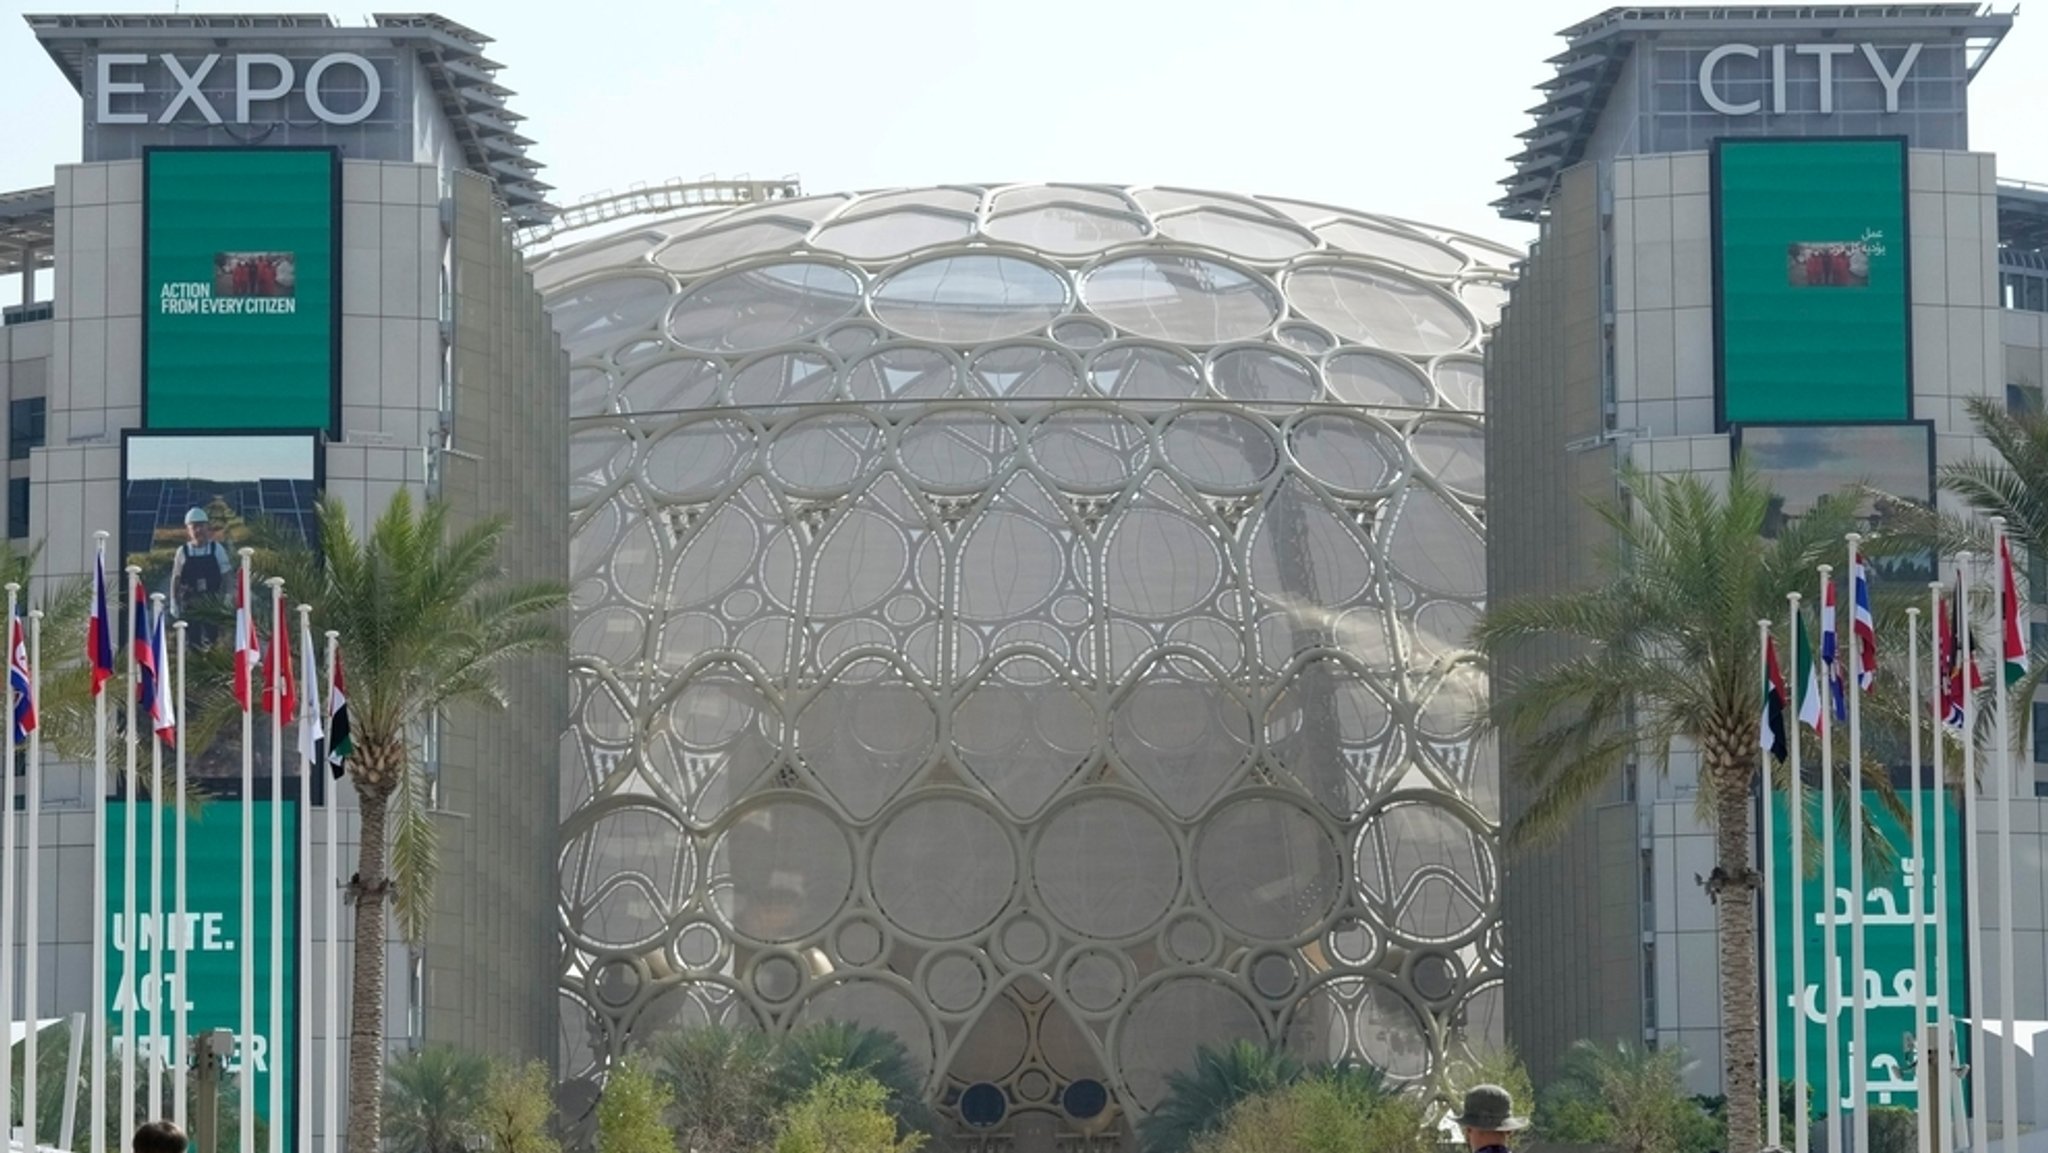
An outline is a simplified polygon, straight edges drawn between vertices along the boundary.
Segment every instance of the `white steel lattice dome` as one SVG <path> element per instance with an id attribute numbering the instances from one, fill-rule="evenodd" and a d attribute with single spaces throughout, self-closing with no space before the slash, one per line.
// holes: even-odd
<path id="1" fill-rule="evenodd" d="M 535 266 L 572 360 L 576 692 L 561 856 L 566 1066 L 584 1072 L 659 1029 L 709 1020 L 772 1029 L 842 1018 L 893 1029 L 921 1064 L 940 1117 L 963 1133 L 992 1126 L 1042 1146 L 1061 1133 L 1127 1134 L 1199 1043 L 1242 1037 L 1281 1041 L 1308 1058 L 1361 1058 L 1403 1081 L 1427 1079 L 1462 1046 L 1500 1037 L 1494 767 L 1470 739 L 1485 687 L 1465 643 L 1484 591 L 1481 343 L 1501 304 L 1512 251 L 1435 228 L 1289 201 L 1153 188 L 1006 185 L 815 197 L 674 218 L 552 253 Z"/>

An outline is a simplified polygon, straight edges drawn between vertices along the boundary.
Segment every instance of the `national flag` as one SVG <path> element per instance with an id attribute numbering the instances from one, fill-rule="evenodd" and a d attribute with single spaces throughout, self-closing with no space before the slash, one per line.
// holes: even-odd
<path id="1" fill-rule="evenodd" d="M 1786 719 L 1786 688 L 1776 650 L 1774 638 L 1767 637 L 1765 643 L 1765 679 L 1762 687 L 1763 705 L 1760 733 L 1760 746 L 1782 764 L 1789 756 L 1788 731 Z"/>
<path id="2" fill-rule="evenodd" d="M 283 717 L 290 717 L 296 713 L 297 707 L 289 642 L 289 631 L 285 624 L 287 604 L 284 597 L 279 595 L 274 598 L 272 644 L 268 658 L 271 662 L 270 673 L 266 678 L 262 699 L 263 711 Z"/>
<path id="3" fill-rule="evenodd" d="M 149 650 L 150 658 L 146 666 L 154 683 L 152 688 L 150 714 L 153 731 L 166 743 L 175 743 L 177 722 L 169 692 L 165 691 L 162 673 L 170 667 L 166 645 L 165 608 L 160 604 L 152 615 Z"/>
<path id="4" fill-rule="evenodd" d="M 160 692 L 160 680 L 156 666 L 150 626 L 151 613 L 141 581 L 133 581 L 133 595 L 131 607 L 131 656 L 135 670 L 136 682 L 133 688 L 137 716 L 154 718 L 156 699 Z"/>
<path id="5" fill-rule="evenodd" d="M 1821 722 L 1824 696 L 1820 681 L 1820 671 L 1815 661 L 1804 612 L 1797 615 L 1795 646 L 1795 680 L 1799 693 L 1797 713 L 1800 722 L 1817 730 Z"/>
<path id="6" fill-rule="evenodd" d="M 341 651 L 337 644 L 333 659 L 333 680 L 328 705 L 328 759 L 334 778 L 338 780 L 345 774 L 345 761 L 353 752 L 350 716 L 348 708 Z"/>
<path id="7" fill-rule="evenodd" d="M 1958 596 L 1945 608 L 1937 601 L 1936 611 L 1938 618 L 1938 658 L 1940 674 L 1937 690 L 1942 722 L 1945 726 L 1959 732 L 1963 730 L 1965 719 L 1963 660 L 1957 646 L 1958 626 L 1956 607 L 1961 603 Z"/>
<path id="8" fill-rule="evenodd" d="M 249 603 L 249 570 L 245 564 L 238 573 L 234 668 L 234 695 L 242 711 L 247 712 L 256 706 L 253 688 L 255 675 L 262 662 L 261 643 L 253 623 L 253 617 Z"/>
<path id="9" fill-rule="evenodd" d="M 22 742 L 39 727 L 30 673 L 28 655 L 21 618 L 17 615 L 10 622 L 11 637 L 10 644 L 9 677 L 14 695 L 13 714 L 14 735 L 17 742 Z"/>
<path id="10" fill-rule="evenodd" d="M 2026 677 L 2028 669 L 2028 657 L 2025 633 L 2017 591 L 2009 537 L 2001 536 L 1999 541 L 2000 555 L 2000 591 L 2004 630 L 2002 659 L 2004 683 L 2009 687 Z"/>
<path id="11" fill-rule="evenodd" d="M 91 692 L 96 697 L 102 692 L 104 684 L 114 674 L 113 633 L 107 593 L 104 548 L 102 544 L 96 558 L 95 571 L 95 596 L 92 614 L 89 619 L 86 645 L 88 661 L 91 672 Z"/>
<path id="12" fill-rule="evenodd" d="M 1852 565 L 1852 629 L 1858 644 L 1858 686 L 1865 694 L 1874 691 L 1878 656 L 1873 614 L 1871 610 L 1867 566 L 1859 554 Z"/>
<path id="13" fill-rule="evenodd" d="M 1833 703 L 1834 720 L 1841 721 L 1846 719 L 1846 703 L 1837 641 L 1835 588 L 1831 578 L 1823 587 L 1821 615 L 1821 638 L 1820 661 L 1828 687 L 1828 695 Z"/>
<path id="14" fill-rule="evenodd" d="M 297 724 L 299 747 L 302 763 L 308 772 L 320 761 L 319 747 L 323 737 L 321 712 L 314 663 L 314 647 L 307 614 L 302 611 L 300 632 L 301 652 L 300 681 L 303 687 Z"/>

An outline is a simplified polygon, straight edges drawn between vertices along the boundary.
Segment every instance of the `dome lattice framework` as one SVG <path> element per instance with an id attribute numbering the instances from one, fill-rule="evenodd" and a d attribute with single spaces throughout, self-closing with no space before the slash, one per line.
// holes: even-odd
<path id="1" fill-rule="evenodd" d="M 1484 591 L 1481 338 L 1501 304 L 1511 252 L 1465 236 L 1309 204 L 1163 189 L 1014 185 L 814 197 L 642 226 L 552 254 L 536 268 L 572 360 L 575 698 L 561 859 L 566 1071 L 584 1073 L 661 1030 L 707 1021 L 779 1030 L 822 1019 L 857 1020 L 902 1036 L 950 1126 L 1041 1137 L 1126 1135 L 1200 1043 L 1242 1037 L 1283 1042 L 1305 1057 L 1363 1059 L 1400 1080 L 1427 1080 L 1460 1047 L 1500 1036 L 1494 767 L 1471 738 L 1485 686 L 1465 643 Z"/>

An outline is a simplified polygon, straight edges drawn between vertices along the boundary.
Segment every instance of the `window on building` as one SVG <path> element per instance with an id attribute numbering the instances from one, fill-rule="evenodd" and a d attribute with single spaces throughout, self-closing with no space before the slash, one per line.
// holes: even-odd
<path id="1" fill-rule="evenodd" d="M 2006 403 L 2009 412 L 2015 414 L 2038 414 L 2043 410 L 2042 395 L 2040 388 L 2021 384 L 2007 383 L 2006 388 Z"/>
<path id="2" fill-rule="evenodd" d="M 2048 650 L 2048 623 L 2038 622 L 2030 622 L 2029 653 L 2040 653 Z"/>
<path id="3" fill-rule="evenodd" d="M 29 494 L 30 482 L 28 478 L 10 478 L 8 484 L 8 535 L 10 539 L 25 539 L 29 534 L 30 525 L 29 510 Z"/>
<path id="4" fill-rule="evenodd" d="M 32 449 L 45 443 L 47 401 L 43 396 L 10 401 L 9 447 L 11 460 L 28 460 Z"/>
<path id="5" fill-rule="evenodd" d="M 2044 732 L 2044 725 L 2048 725 L 2048 703 L 2034 702 L 2032 706 L 2032 729 L 2033 761 L 2037 764 L 2048 764 L 2048 732 Z"/>

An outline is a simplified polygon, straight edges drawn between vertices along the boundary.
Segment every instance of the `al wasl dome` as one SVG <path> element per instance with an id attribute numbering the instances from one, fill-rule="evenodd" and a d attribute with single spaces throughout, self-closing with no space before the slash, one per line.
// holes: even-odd
<path id="1" fill-rule="evenodd" d="M 1087 1136 L 1122 1145 L 1200 1044 L 1247 1037 L 1421 1081 L 1501 1030 L 1495 766 L 1472 737 L 1485 686 L 1466 641 L 1485 591 L 1482 344 L 1504 298 L 1512 251 L 1440 229 L 1297 202 L 1158 188 L 1035 185 L 943 188 L 785 200 L 637 225 L 548 255 L 535 269 L 571 359 L 575 691 L 561 862 L 566 1071 L 585 1072 L 666 1030 L 710 1021 L 771 1031 L 839 1019 L 894 1031 L 923 1072 L 944 1137 L 1003 1134 L 1036 1149 Z"/>

